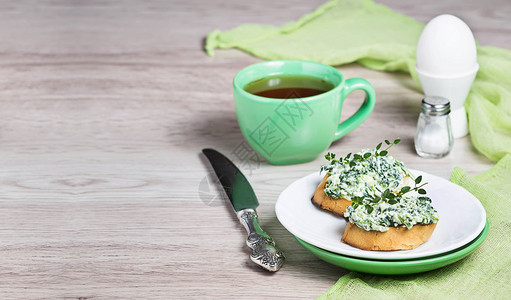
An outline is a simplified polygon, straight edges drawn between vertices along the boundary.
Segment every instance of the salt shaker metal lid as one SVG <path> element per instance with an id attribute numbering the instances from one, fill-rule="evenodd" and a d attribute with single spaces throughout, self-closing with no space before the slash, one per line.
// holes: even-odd
<path id="1" fill-rule="evenodd" d="M 428 96 L 423 99 L 421 105 L 422 112 L 432 116 L 440 116 L 445 115 L 450 113 L 450 101 L 447 99 L 443 97 L 437 96 Z"/>

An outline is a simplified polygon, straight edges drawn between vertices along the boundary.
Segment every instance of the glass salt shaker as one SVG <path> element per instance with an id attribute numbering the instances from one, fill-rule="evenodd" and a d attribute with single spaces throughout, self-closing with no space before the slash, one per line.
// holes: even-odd
<path id="1" fill-rule="evenodd" d="M 450 103 L 448 99 L 437 96 L 432 96 L 428 97 L 425 97 L 422 101 L 420 114 L 417 125 L 417 130 L 414 141 L 416 151 L 418 155 L 427 158 L 440 158 L 445 156 L 451 151 L 453 144 L 453 138 L 451 128 L 450 115 Z"/>

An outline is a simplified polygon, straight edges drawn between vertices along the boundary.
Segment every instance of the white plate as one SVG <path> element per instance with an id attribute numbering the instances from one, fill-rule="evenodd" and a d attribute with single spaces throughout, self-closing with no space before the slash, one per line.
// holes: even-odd
<path id="1" fill-rule="evenodd" d="M 431 237 L 427 242 L 412 250 L 394 251 L 383 252 L 362 250 L 340 242 L 343 233 L 347 223 L 344 218 L 335 216 L 314 206 L 311 201 L 312 196 L 323 176 L 317 172 L 304 177 L 292 183 L 280 194 L 275 207 L 277 217 L 283 226 L 294 235 L 315 246 L 339 254 L 361 258 L 385 260 L 396 260 L 420 258 L 444 253 L 458 248 L 470 242 L 477 237 L 484 227 L 486 222 L 486 212 L 478 199 L 461 187 L 442 178 L 415 170 L 410 171 L 416 176 L 423 175 L 422 183 L 429 182 L 425 187 L 432 202 L 439 215 L 439 221 Z"/>

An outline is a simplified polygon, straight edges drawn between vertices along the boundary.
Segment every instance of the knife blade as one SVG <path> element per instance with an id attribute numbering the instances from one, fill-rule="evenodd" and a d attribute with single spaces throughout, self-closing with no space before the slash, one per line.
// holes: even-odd
<path id="1" fill-rule="evenodd" d="M 229 159 L 219 152 L 213 149 L 203 149 L 202 151 L 211 164 L 236 213 L 239 220 L 248 233 L 247 244 L 252 250 L 250 257 L 253 262 L 265 269 L 272 272 L 278 271 L 284 263 L 285 257 L 283 253 L 276 247 L 273 239 L 260 227 L 256 210 L 259 204 L 256 196 L 249 182 L 243 174 Z"/>

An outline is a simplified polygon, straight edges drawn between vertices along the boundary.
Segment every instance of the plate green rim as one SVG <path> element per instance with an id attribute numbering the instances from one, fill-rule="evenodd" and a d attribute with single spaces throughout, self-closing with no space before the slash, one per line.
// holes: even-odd
<path id="1" fill-rule="evenodd" d="M 295 236 L 295 239 L 306 249 L 319 258 L 331 264 L 353 271 L 373 274 L 388 275 L 399 275 L 419 273 L 437 269 L 453 263 L 462 259 L 468 255 L 481 245 L 488 235 L 489 229 L 489 223 L 487 219 L 485 226 L 480 234 L 471 242 L 457 249 L 450 252 L 430 257 L 424 258 L 397 261 L 393 260 L 376 260 L 356 258 L 342 255 L 319 248 L 308 243 Z"/>

